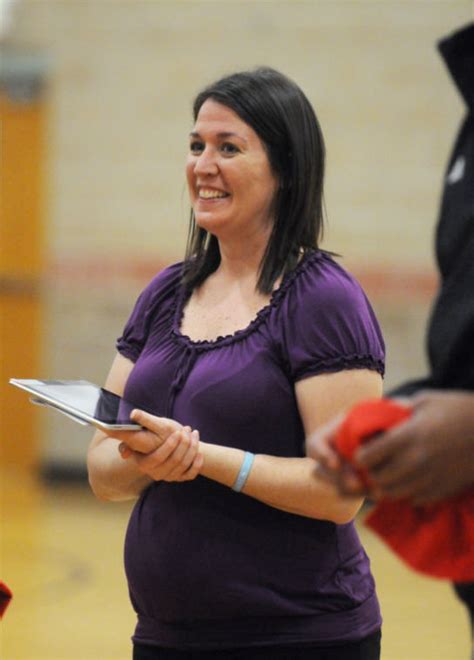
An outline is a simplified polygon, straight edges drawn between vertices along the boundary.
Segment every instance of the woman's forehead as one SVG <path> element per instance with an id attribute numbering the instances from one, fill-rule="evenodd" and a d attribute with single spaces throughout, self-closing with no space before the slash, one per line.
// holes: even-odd
<path id="1" fill-rule="evenodd" d="M 200 108 L 196 120 L 192 133 L 200 133 L 205 130 L 216 134 L 220 134 L 224 137 L 234 135 L 247 140 L 252 137 L 257 137 L 255 132 L 251 126 L 244 121 L 230 108 L 212 99 L 207 99 Z"/>

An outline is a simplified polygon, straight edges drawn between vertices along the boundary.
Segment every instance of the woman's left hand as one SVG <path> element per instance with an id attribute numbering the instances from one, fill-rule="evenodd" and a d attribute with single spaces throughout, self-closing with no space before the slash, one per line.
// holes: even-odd
<path id="1" fill-rule="evenodd" d="M 119 451 L 122 459 L 133 459 L 140 471 L 154 480 L 177 481 L 185 481 L 194 479 L 199 473 L 203 464 L 203 457 L 199 450 L 199 434 L 197 430 L 192 431 L 189 426 L 183 426 L 174 420 L 155 416 L 140 410 L 134 410 L 131 416 L 131 420 L 143 426 L 143 430 L 111 433 L 112 437 L 120 440 Z"/>

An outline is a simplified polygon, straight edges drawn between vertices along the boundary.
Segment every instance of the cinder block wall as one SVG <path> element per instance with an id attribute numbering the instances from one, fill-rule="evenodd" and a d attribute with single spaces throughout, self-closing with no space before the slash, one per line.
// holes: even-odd
<path id="1" fill-rule="evenodd" d="M 425 370 L 424 327 L 436 281 L 432 237 L 445 165 L 464 108 L 435 49 L 436 40 L 472 19 L 471 1 L 353 1 L 273 2 L 122 0 L 25 0 L 17 6 L 10 45 L 47 54 L 50 59 L 49 91 L 48 234 L 49 258 L 44 365 L 44 377 L 84 378 L 102 383 L 113 357 L 115 340 L 140 289 L 157 270 L 182 256 L 186 234 L 188 209 L 183 166 L 186 153 L 193 95 L 204 85 L 225 73 L 262 64 L 274 66 L 295 79 L 313 102 L 326 138 L 328 157 L 326 200 L 329 220 L 325 246 L 344 255 L 343 263 L 361 278 L 382 323 L 388 350 L 387 387 Z M 43 417 L 45 463 L 82 467 L 90 432 L 46 411 Z"/>

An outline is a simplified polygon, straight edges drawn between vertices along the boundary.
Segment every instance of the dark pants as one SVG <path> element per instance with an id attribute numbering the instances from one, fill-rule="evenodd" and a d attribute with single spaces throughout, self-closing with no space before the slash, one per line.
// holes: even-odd
<path id="1" fill-rule="evenodd" d="M 185 651 L 147 646 L 136 644 L 134 647 L 133 660 L 380 660 L 380 630 L 372 635 L 360 641 L 328 647 L 293 647 L 273 646 L 242 649 L 203 651 Z"/>
<path id="2" fill-rule="evenodd" d="M 469 612 L 471 624 L 471 629 L 474 637 L 474 582 L 465 583 L 454 583 L 454 588 L 457 595 L 467 608 Z"/>

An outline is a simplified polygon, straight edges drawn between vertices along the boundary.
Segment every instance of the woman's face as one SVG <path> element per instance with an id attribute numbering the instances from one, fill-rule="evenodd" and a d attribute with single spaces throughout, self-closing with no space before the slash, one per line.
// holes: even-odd
<path id="1" fill-rule="evenodd" d="M 202 105 L 190 138 L 190 146 L 186 169 L 190 198 L 197 224 L 219 238 L 236 237 L 240 239 L 256 237 L 263 232 L 267 236 L 273 223 L 272 205 L 278 186 L 277 178 L 272 172 L 265 148 L 254 130 L 229 108 L 209 98 Z"/>

